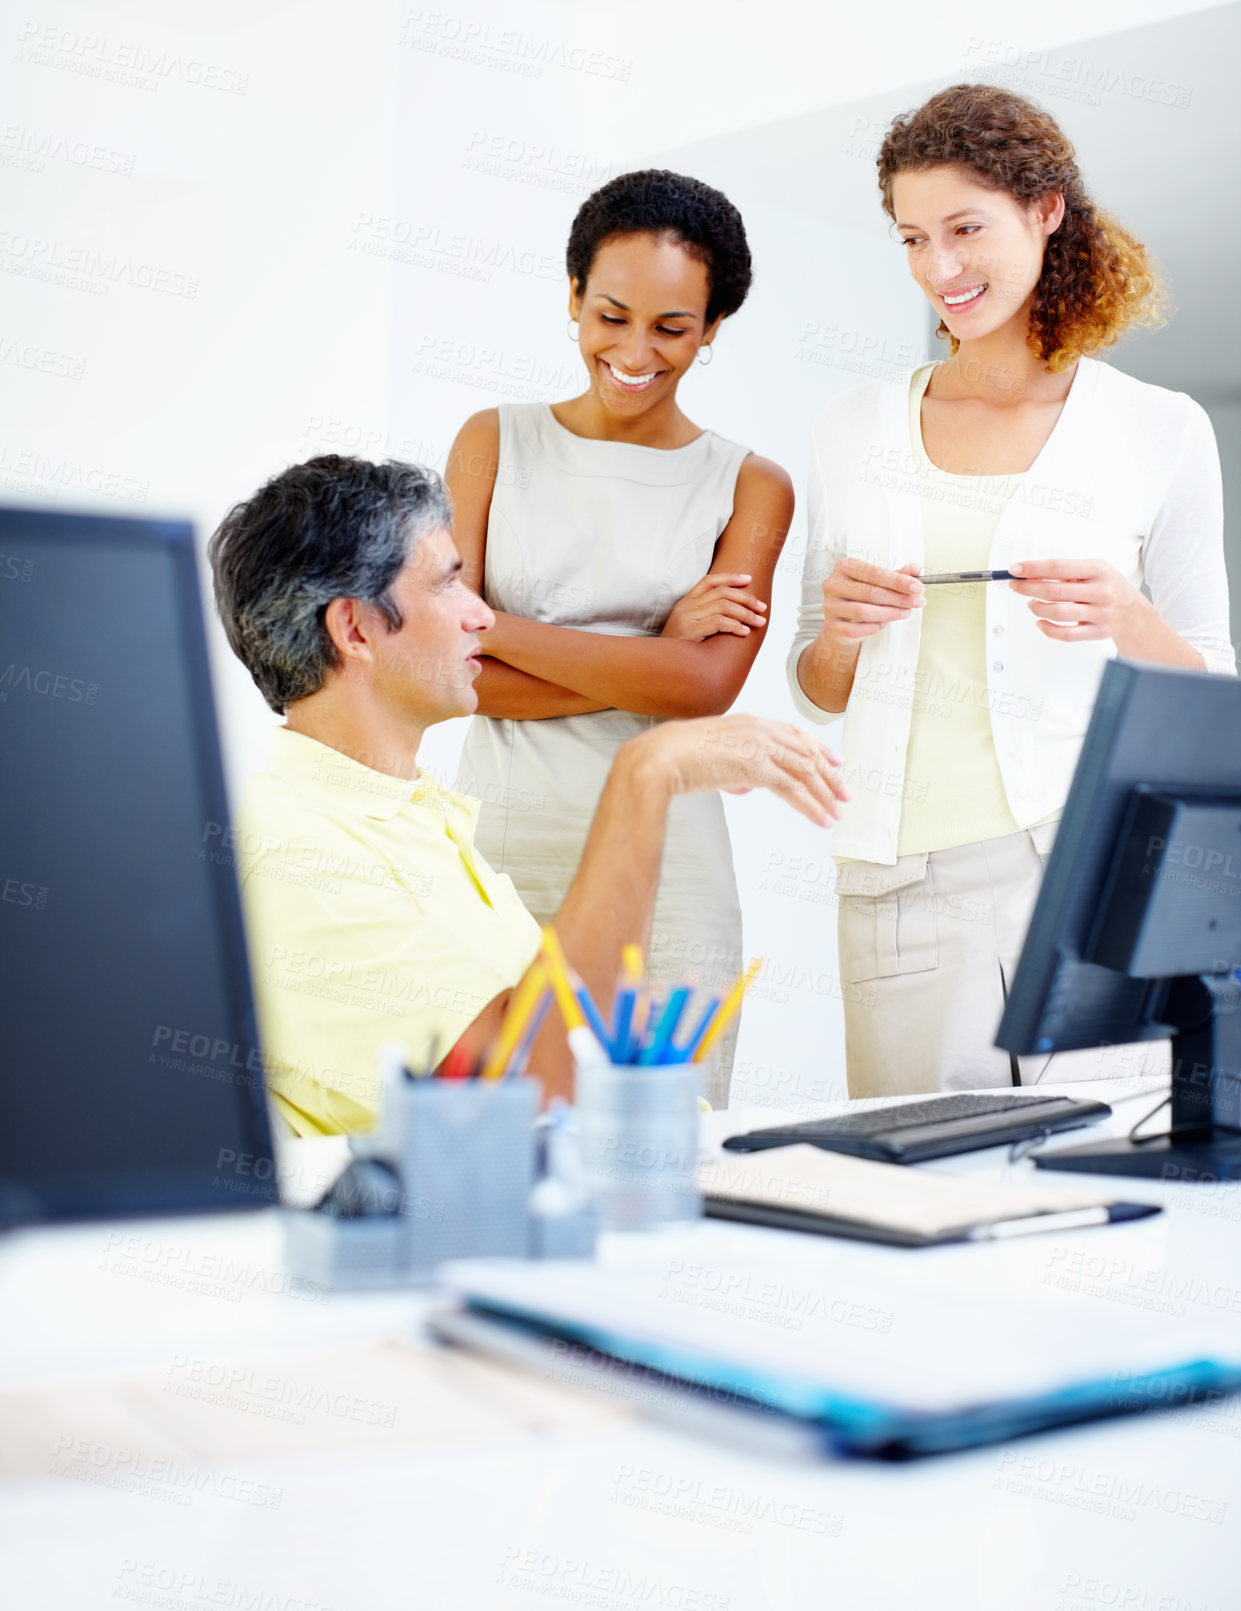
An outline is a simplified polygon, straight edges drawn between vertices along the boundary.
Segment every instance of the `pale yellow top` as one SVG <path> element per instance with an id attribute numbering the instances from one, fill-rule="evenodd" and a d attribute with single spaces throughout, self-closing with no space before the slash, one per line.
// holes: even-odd
<path id="1" fill-rule="evenodd" d="M 444 1054 L 489 1001 L 520 978 L 538 950 L 541 933 L 505 875 L 494 872 L 473 847 L 478 801 L 446 790 L 424 769 L 414 783 L 379 772 L 285 727 L 274 731 L 268 768 L 247 781 L 234 831 L 269 1092 L 298 1135 L 326 1134 L 369 1129 L 378 1110 L 379 1049 L 389 1039 L 406 1043 L 412 1067 Z"/>
<path id="2" fill-rule="evenodd" d="M 996 756 L 990 720 L 986 666 L 985 590 L 1005 583 L 940 584 L 926 589 L 896 854 L 937 851 L 1017 832 L 1019 827 L 1009 807 Z M 911 376 L 909 403 L 909 439 L 923 490 L 924 573 L 986 569 L 995 527 L 1021 476 L 955 476 L 936 467 L 926 455 L 921 434 L 920 404 L 935 365 L 929 363 Z"/>

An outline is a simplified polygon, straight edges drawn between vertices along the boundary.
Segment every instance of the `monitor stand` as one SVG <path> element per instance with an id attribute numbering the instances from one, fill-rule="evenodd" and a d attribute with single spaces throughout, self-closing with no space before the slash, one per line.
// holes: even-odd
<path id="1" fill-rule="evenodd" d="M 1174 1184 L 1212 1184 L 1223 1181 L 1241 1181 L 1241 984 L 1235 972 L 1218 975 L 1188 976 L 1172 981 L 1159 1019 L 1177 1027 L 1172 1039 L 1171 1123 L 1168 1131 L 1143 1140 L 1120 1139 L 1031 1155 L 1035 1164 L 1042 1169 L 1151 1178 Z"/>
<path id="2" fill-rule="evenodd" d="M 1212 1130 L 1157 1135 L 1145 1142 L 1116 1140 L 1032 1155 L 1032 1160 L 1040 1169 L 1152 1178 L 1172 1184 L 1209 1184 L 1241 1180 L 1241 1133 Z"/>

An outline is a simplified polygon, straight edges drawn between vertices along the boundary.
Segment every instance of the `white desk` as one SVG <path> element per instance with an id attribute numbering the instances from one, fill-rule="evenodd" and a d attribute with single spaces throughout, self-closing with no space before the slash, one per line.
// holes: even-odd
<path id="1" fill-rule="evenodd" d="M 375 1351 L 377 1339 L 413 1337 L 423 1299 L 411 1293 L 310 1301 L 287 1292 L 275 1216 L 263 1215 L 26 1233 L 0 1242 L 0 1533 L 6 1602 L 23 1611 L 89 1611 L 133 1605 L 266 1611 L 505 1611 L 573 1603 L 623 1611 L 798 1611 L 805 1607 L 890 1611 L 1231 1611 L 1241 1604 L 1241 1400 L 1173 1415 L 1132 1417 L 912 1465 L 788 1464 L 637 1419 L 632 1409 L 438 1350 Z M 911 1252 L 801 1237 L 825 1281 L 860 1258 L 888 1264 L 894 1310 L 907 1260 L 935 1261 L 946 1285 L 1018 1292 L 1049 1284 L 1080 1292 L 1082 1323 L 1115 1307 L 1221 1317 L 1241 1354 L 1241 1187 L 1172 1190 L 1133 1180 L 1125 1194 L 1163 1199 L 1169 1211 L 1151 1220 L 1006 1244 Z M 775 1233 L 709 1222 L 667 1235 L 696 1258 Z M 994 1151 L 937 1165 L 987 1176 L 1031 1168 Z M 711 1116 L 711 1136 L 772 1121 L 765 1111 Z M 1111 1129 L 1125 1131 L 1151 1102 L 1123 1100 Z"/>

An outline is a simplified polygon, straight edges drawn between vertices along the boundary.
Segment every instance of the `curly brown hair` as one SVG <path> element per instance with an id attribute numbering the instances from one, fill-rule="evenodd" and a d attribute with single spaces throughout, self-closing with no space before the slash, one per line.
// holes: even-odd
<path id="1" fill-rule="evenodd" d="M 997 86 L 961 83 L 941 91 L 916 110 L 896 117 L 883 140 L 876 164 L 884 210 L 894 219 L 892 187 L 896 174 L 952 164 L 966 168 L 981 185 L 1005 192 L 1027 206 L 1056 191 L 1063 194 L 1066 209 L 1061 225 L 1048 239 L 1031 309 L 1028 347 L 1054 371 L 1063 371 L 1078 358 L 1112 345 L 1127 328 L 1162 325 L 1166 291 L 1145 247 L 1116 221 L 1100 211 L 1087 196 L 1073 147 L 1052 117 L 1031 101 Z M 954 354 L 959 344 L 941 321 L 937 334 L 949 337 Z"/>

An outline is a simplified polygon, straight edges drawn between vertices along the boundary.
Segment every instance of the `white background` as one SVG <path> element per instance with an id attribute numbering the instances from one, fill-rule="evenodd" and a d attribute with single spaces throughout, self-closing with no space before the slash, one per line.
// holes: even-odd
<path id="1" fill-rule="evenodd" d="M 1237 353 L 1238 153 L 1233 81 L 1241 9 L 1113 0 L 1075 3 L 806 8 L 789 0 L 743 5 L 461 0 L 446 9 L 363 0 L 348 7 L 238 0 L 177 5 L 135 2 L 17 7 L 0 29 L 0 496 L 9 501 L 190 516 L 204 541 L 228 506 L 287 464 L 324 450 L 441 461 L 462 418 L 494 403 L 572 396 L 583 376 L 565 332 L 564 238 L 576 206 L 599 183 L 633 166 L 670 165 L 726 188 L 745 216 L 757 267 L 753 296 L 720 338 L 712 368 L 687 378 L 682 398 L 691 417 L 784 463 L 802 486 L 810 421 L 829 395 L 862 379 L 910 367 L 928 345 L 928 324 L 875 198 L 872 154 L 886 120 L 944 84 L 990 76 L 1043 100 L 1074 139 L 1096 195 L 1153 243 L 1181 309 L 1169 329 L 1117 355 L 1131 372 L 1193 392 L 1213 414 L 1230 484 L 1241 456 Z M 744 1020 L 733 1092 L 740 1101 L 794 1105 L 844 1092 L 829 838 L 765 798 L 728 802 L 750 952 L 769 961 Z M 222 729 L 231 787 L 263 763 L 271 716 L 213 628 Z M 770 637 L 739 706 L 788 718 L 783 662 L 793 623 L 805 520 L 800 509 L 778 578 Z M 429 739 L 426 758 L 452 776 L 461 723 Z M 141 632 L 140 610 L 116 630 Z"/>

